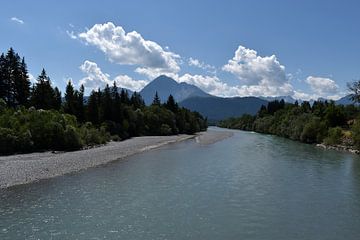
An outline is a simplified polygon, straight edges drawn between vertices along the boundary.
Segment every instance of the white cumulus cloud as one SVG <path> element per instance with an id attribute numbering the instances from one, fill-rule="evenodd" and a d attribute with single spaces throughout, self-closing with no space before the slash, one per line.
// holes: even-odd
<path id="1" fill-rule="evenodd" d="M 10 17 L 10 20 L 15 22 L 19 24 L 24 24 L 24 21 L 16 17 L 12 17 L 11 19 Z"/>
<path id="2" fill-rule="evenodd" d="M 220 80 L 217 76 L 196 75 L 192 75 L 188 73 L 174 79 L 178 81 L 179 82 L 186 82 L 186 83 L 194 85 L 198 87 L 204 91 L 213 95 L 220 96 L 235 96 L 237 95 L 237 91 L 235 87 L 231 87 L 225 83 Z"/>
<path id="3" fill-rule="evenodd" d="M 240 45 L 236 51 L 234 57 L 228 61 L 228 63 L 222 67 L 222 70 L 233 74 L 236 78 L 240 80 L 240 83 L 237 87 L 240 95 L 263 96 L 294 95 L 293 88 L 285 71 L 285 67 L 279 62 L 275 55 L 260 57 L 255 50 L 246 48 L 246 47 Z"/>
<path id="4" fill-rule="evenodd" d="M 229 72 L 236 76 L 241 82 L 250 85 L 268 84 L 279 85 L 286 83 L 288 80 L 285 71 L 285 67 L 279 63 L 275 55 L 262 57 L 258 55 L 256 51 L 251 49 L 246 48 L 240 45 L 236 51 L 234 57 L 228 61 L 227 65 L 224 65 L 222 69 L 227 72 Z"/>
<path id="5" fill-rule="evenodd" d="M 142 80 L 135 80 L 130 77 L 127 75 L 119 75 L 114 78 L 114 80 L 118 86 L 129 89 L 133 91 L 139 91 L 148 84 L 148 81 Z"/>
<path id="6" fill-rule="evenodd" d="M 333 80 L 329 78 L 320 77 L 308 76 L 305 81 L 310 87 L 312 91 L 316 94 L 321 97 L 327 97 L 331 95 L 336 95 L 339 91 L 339 87 L 334 80 Z"/>
<path id="7" fill-rule="evenodd" d="M 127 32 L 120 26 L 116 26 L 111 22 L 103 24 L 96 24 L 91 28 L 85 32 L 78 34 L 78 37 L 88 44 L 98 47 L 108 57 L 110 61 L 120 64 L 129 65 L 134 65 L 139 66 L 139 72 L 142 71 L 148 73 L 148 76 L 152 75 L 156 72 L 167 73 L 177 73 L 180 69 L 178 61 L 180 56 L 172 52 L 163 49 L 160 45 L 155 42 L 144 39 L 137 31 Z"/>
<path id="8" fill-rule="evenodd" d="M 87 88 L 92 89 L 103 88 L 107 84 L 112 85 L 115 80 L 118 87 L 126 88 L 135 91 L 140 91 L 148 82 L 144 80 L 135 80 L 130 77 L 126 75 L 119 75 L 112 79 L 109 74 L 103 73 L 100 67 L 94 62 L 86 60 L 79 68 L 87 76 L 79 81 L 79 85 L 83 84 Z"/>

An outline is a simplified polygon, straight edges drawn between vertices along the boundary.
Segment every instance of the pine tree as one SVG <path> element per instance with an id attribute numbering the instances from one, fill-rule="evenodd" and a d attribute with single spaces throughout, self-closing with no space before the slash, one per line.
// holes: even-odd
<path id="1" fill-rule="evenodd" d="M 77 93 L 77 105 L 76 103 L 77 108 L 76 115 L 78 119 L 78 121 L 83 122 L 85 118 L 84 113 L 85 112 L 84 107 L 84 94 L 85 88 L 84 90 L 84 85 L 81 85 L 79 91 Z"/>
<path id="2" fill-rule="evenodd" d="M 48 109 L 54 109 L 59 106 L 55 106 L 57 102 L 58 103 L 55 97 L 54 89 L 51 87 L 51 83 L 50 79 L 47 75 L 45 69 L 43 69 L 37 80 L 37 82 L 34 87 L 31 98 L 31 103 L 35 108 L 47 110 Z"/>
<path id="3" fill-rule="evenodd" d="M 7 77 L 7 64 L 6 59 L 4 54 L 2 53 L 0 57 L 0 99 L 3 99 L 6 103 L 7 101 L 7 97 L 9 89 L 9 83 Z"/>
<path id="4" fill-rule="evenodd" d="M 121 96 L 120 94 L 121 99 L 121 103 L 125 104 L 129 104 L 130 100 L 129 98 L 128 91 L 127 91 L 124 89 L 121 90 Z"/>
<path id="5" fill-rule="evenodd" d="M 88 100 L 87 109 L 87 120 L 93 123 L 94 124 L 99 124 L 99 93 L 93 90 L 90 95 Z"/>
<path id="6" fill-rule="evenodd" d="M 101 119 L 104 120 L 111 120 L 112 118 L 112 104 L 111 91 L 109 85 L 107 84 L 105 88 L 101 97 Z"/>
<path id="7" fill-rule="evenodd" d="M 158 92 L 156 91 L 152 104 L 152 105 L 159 106 L 161 105 L 161 103 L 160 99 L 158 95 Z"/>
<path id="8" fill-rule="evenodd" d="M 13 107 L 20 105 L 27 105 L 28 103 L 30 92 L 30 83 L 26 64 L 24 58 L 21 61 L 18 54 L 11 48 L 7 52 L 6 57 L 3 53 L 0 57 L 0 98 L 2 98 L 6 101 L 8 106 Z"/>
<path id="9" fill-rule="evenodd" d="M 77 105 L 76 93 L 72 84 L 71 81 L 68 81 L 68 83 L 66 87 L 65 94 L 64 111 L 66 113 L 74 115 L 76 114 L 76 103 Z"/>
<path id="10" fill-rule="evenodd" d="M 130 99 L 131 104 L 135 110 L 138 109 L 143 108 L 145 105 L 144 101 L 141 96 L 140 94 L 135 91 L 132 95 L 131 100 Z"/>
<path id="11" fill-rule="evenodd" d="M 8 106 L 9 106 L 13 107 L 17 105 L 16 100 L 16 83 L 18 83 L 19 82 L 20 74 L 19 68 L 20 58 L 15 52 L 12 47 L 10 48 L 7 53 L 5 59 L 5 66 L 6 72 L 5 70 L 6 77 L 5 75 L 5 80 L 7 83 L 6 94 L 5 98 L 7 102 Z"/>
<path id="12" fill-rule="evenodd" d="M 113 86 L 111 90 L 113 104 L 112 107 L 112 120 L 116 122 L 121 123 L 123 119 L 123 106 L 119 92 L 119 90 L 117 86 L 115 80 Z"/>
<path id="13" fill-rule="evenodd" d="M 61 92 L 56 86 L 54 89 L 54 99 L 53 97 L 54 102 L 52 108 L 56 110 L 60 110 L 62 105 L 62 99 Z"/>
<path id="14" fill-rule="evenodd" d="M 30 92 L 30 82 L 28 74 L 27 66 L 23 57 L 22 60 L 20 64 L 20 74 L 19 78 L 17 78 L 15 83 L 16 89 L 15 88 L 16 96 L 16 100 L 19 105 L 27 106 L 29 102 Z"/>
<path id="15" fill-rule="evenodd" d="M 166 108 L 175 113 L 178 111 L 178 105 L 175 101 L 174 97 L 170 94 L 167 101 L 165 105 Z"/>

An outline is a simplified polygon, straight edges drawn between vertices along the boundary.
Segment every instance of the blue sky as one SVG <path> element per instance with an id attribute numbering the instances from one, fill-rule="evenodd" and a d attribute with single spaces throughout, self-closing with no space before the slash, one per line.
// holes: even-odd
<path id="1" fill-rule="evenodd" d="M 356 1 L 287 1 L 283 0 L 269 1 L 164 1 L 133 0 L 129 1 L 15 1 L 2 1 L 0 20 L 0 51 L 5 52 L 11 46 L 21 55 L 25 56 L 29 71 L 35 78 L 44 66 L 54 84 L 63 89 L 69 78 L 77 85 L 83 82 L 88 93 L 92 88 L 102 87 L 115 80 L 120 86 L 138 90 L 159 74 L 166 74 L 178 81 L 194 84 L 206 91 L 218 96 L 263 96 L 288 95 L 305 99 L 321 97 L 338 98 L 346 94 L 346 83 L 360 79 L 360 27 L 360 3 Z"/>

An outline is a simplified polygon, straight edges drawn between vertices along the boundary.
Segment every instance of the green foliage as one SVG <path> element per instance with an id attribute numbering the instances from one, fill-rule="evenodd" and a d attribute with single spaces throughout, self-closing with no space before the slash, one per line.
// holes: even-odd
<path id="1" fill-rule="evenodd" d="M 103 110 L 104 102 L 101 97 L 111 98 L 107 101 L 114 103 L 113 98 L 109 95 L 98 92 L 93 92 L 89 100 L 87 107 L 88 109 L 86 117 L 89 121 L 82 124 L 78 122 L 76 116 L 64 113 L 54 110 L 45 110 L 41 109 L 37 110 L 33 107 L 27 109 L 23 107 L 16 109 L 6 107 L 6 103 L 0 99 L 0 154 L 6 154 L 37 151 L 54 150 L 75 150 L 80 149 L 84 146 L 91 146 L 105 143 L 111 140 L 119 140 L 134 136 L 149 135 L 168 135 L 180 133 L 185 133 L 192 134 L 198 131 L 206 129 L 207 125 L 206 120 L 199 113 L 190 111 L 184 108 L 173 108 L 174 112 L 170 111 L 166 106 L 153 105 L 149 107 L 143 106 L 134 110 L 134 102 L 130 105 L 120 103 L 118 111 L 122 112 L 116 118 L 109 112 L 109 116 L 105 115 Z M 98 114 L 102 112 L 103 116 L 96 115 L 96 119 L 88 113 L 94 113 Z M 107 107 L 110 109 L 114 108 L 111 104 Z M 100 123 L 100 117 L 105 119 Z M 135 97 L 140 99 L 140 95 Z M 97 110 L 91 109 L 93 107 Z"/>
<path id="2" fill-rule="evenodd" d="M 27 106 L 28 104 L 30 93 L 30 82 L 29 78 L 26 64 L 24 58 L 21 59 L 19 55 L 10 47 L 6 55 L 1 53 L 0 60 L 0 99 L 2 99 L 6 102 L 9 107 L 15 107 L 21 105 Z"/>
<path id="3" fill-rule="evenodd" d="M 37 82 L 33 88 L 30 101 L 31 105 L 33 106 L 37 109 L 42 109 L 46 110 L 53 109 L 59 110 L 59 93 L 61 97 L 61 93 L 57 90 L 53 88 L 52 88 L 50 79 L 47 75 L 45 69 L 43 69 L 41 73 L 38 77 Z"/>
<path id="4" fill-rule="evenodd" d="M 172 130 L 169 125 L 165 124 L 162 124 L 160 128 L 160 135 L 170 135 L 172 134 Z"/>
<path id="5" fill-rule="evenodd" d="M 220 122 L 219 126 L 228 128 L 232 128 L 276 135 L 307 143 L 320 143 L 324 141 L 328 144 L 337 144 L 341 143 L 342 138 L 342 128 L 348 128 L 348 121 L 351 120 L 350 123 L 359 113 L 359 108 L 355 106 L 347 106 L 335 105 L 334 102 L 314 102 L 312 106 L 307 102 L 303 102 L 300 106 L 298 103 L 294 104 L 285 104 L 281 101 L 277 101 L 269 103 L 267 107 L 263 105 L 256 116 L 244 115 L 238 118 L 231 118 Z M 360 125 L 359 127 L 359 147 L 360 145 Z M 357 129 L 354 125 L 353 132 Z M 356 138 L 357 134 L 353 134 Z"/>
<path id="6" fill-rule="evenodd" d="M 79 149 L 83 146 L 82 141 L 78 132 L 76 128 L 72 126 L 68 125 L 67 125 L 65 130 L 64 133 L 64 141 L 65 149 L 70 150 L 75 150 Z"/>
<path id="7" fill-rule="evenodd" d="M 20 58 L 11 47 L 7 54 L 0 54 L 0 154 L 8 154 L 22 152 L 53 150 L 76 150 L 86 146 L 91 146 L 105 143 L 111 140 L 120 140 L 135 136 L 150 135 L 168 135 L 182 133 L 192 134 L 196 132 L 206 130 L 208 122 L 200 114 L 178 106 L 173 97 L 169 96 L 168 101 L 162 105 L 156 92 L 152 106 L 146 106 L 140 94 L 134 92 L 130 98 L 129 93 L 122 88 L 120 95 L 115 82 L 111 89 L 108 85 L 102 90 L 92 91 L 86 103 L 84 99 L 84 85 L 77 91 L 69 80 L 65 92 L 65 99 L 63 103 L 60 90 L 56 87 L 52 87 L 51 81 L 44 68 L 38 77 L 37 82 L 31 89 L 25 60 Z"/>
<path id="8" fill-rule="evenodd" d="M 308 143 L 313 143 L 322 142 L 322 141 L 324 138 L 326 131 L 325 125 L 320 122 L 318 118 L 313 118 L 308 122 L 306 123 L 300 136 L 300 140 L 303 142 Z"/>
<path id="9" fill-rule="evenodd" d="M 328 145 L 336 145 L 341 143 L 342 141 L 343 132 L 342 128 L 338 127 L 334 127 L 336 128 L 330 128 L 328 132 L 328 136 L 324 139 L 324 143 Z"/>
<path id="10" fill-rule="evenodd" d="M 93 145 L 105 143 L 110 140 L 110 135 L 104 128 L 97 129 L 90 123 L 86 123 L 80 126 L 78 124 L 75 116 L 67 114 L 62 114 L 53 110 L 36 110 L 32 108 L 28 109 L 23 108 L 19 110 L 7 109 L 1 112 L 0 117 L 0 154 L 9 154 L 19 152 L 25 152 L 51 150 L 76 150 L 81 148 L 85 145 Z"/>
<path id="11" fill-rule="evenodd" d="M 357 119 L 353 125 L 351 129 L 352 131 L 352 137 L 354 145 L 359 151 L 360 149 L 360 119 Z"/>

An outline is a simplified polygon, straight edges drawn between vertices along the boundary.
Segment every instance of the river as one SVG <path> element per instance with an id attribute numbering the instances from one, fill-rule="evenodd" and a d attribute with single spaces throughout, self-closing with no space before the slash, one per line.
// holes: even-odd
<path id="1" fill-rule="evenodd" d="M 211 145 L 201 145 L 192 140 L 170 145 L 103 166 L 35 183 L 0 190 L 0 239 L 198 239 L 353 239 L 360 240 L 360 157 L 352 154 L 320 149 L 312 146 L 273 136 L 233 130 L 228 130 L 234 132 L 234 136 Z M 219 131 L 215 127 L 209 131 Z"/>

